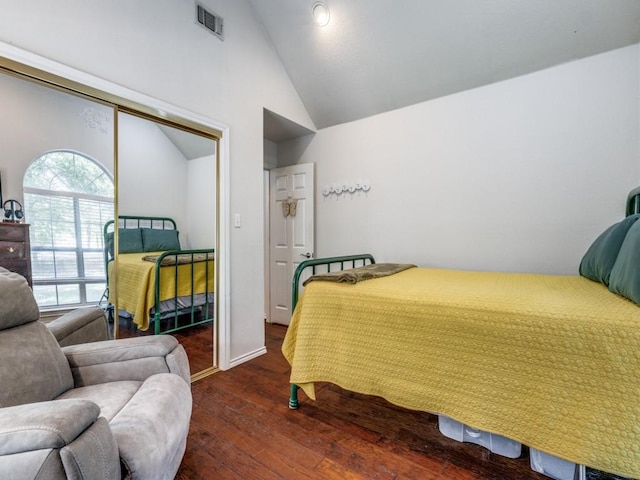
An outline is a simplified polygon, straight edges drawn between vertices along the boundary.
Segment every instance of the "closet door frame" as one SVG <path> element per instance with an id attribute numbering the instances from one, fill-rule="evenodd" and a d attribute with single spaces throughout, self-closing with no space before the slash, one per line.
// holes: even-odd
<path id="1" fill-rule="evenodd" d="M 229 221 L 229 173 L 230 169 L 229 142 L 229 129 L 228 125 L 118 85 L 5 43 L 0 42 L 0 71 L 105 104 L 113 106 L 115 112 L 120 111 L 130 113 L 214 139 L 218 142 L 217 170 L 216 175 L 217 186 L 216 245 L 216 293 L 217 341 L 214 341 L 214 366 L 202 372 L 196 372 L 192 378 L 194 380 L 210 374 L 220 369 L 225 370 L 230 367 L 230 301 L 229 289 L 230 263 L 229 246 L 230 242 Z M 117 155 L 117 123 L 114 138 L 114 176 L 117 185 L 118 160 Z M 115 216 L 118 216 L 117 193 L 116 187 L 114 200 Z"/>

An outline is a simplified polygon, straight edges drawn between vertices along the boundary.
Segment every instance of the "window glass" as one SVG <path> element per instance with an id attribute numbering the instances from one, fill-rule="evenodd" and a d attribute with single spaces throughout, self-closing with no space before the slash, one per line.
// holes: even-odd
<path id="1" fill-rule="evenodd" d="M 32 162 L 24 177 L 25 221 L 31 225 L 30 236 L 34 293 L 40 307 L 46 307 L 98 303 L 105 289 L 105 270 L 103 252 L 103 225 L 114 216 L 114 186 L 112 177 L 98 162 L 77 152 L 69 151 L 53 151 L 42 155 Z"/>

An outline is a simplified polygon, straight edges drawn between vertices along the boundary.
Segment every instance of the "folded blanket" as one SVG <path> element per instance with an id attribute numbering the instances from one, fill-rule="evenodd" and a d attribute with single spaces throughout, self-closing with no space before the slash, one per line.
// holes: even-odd
<path id="1" fill-rule="evenodd" d="M 199 253 L 197 254 L 187 254 L 169 255 L 163 258 L 161 262 L 161 266 L 167 266 L 179 264 L 185 264 L 192 263 L 201 262 L 214 259 L 212 255 L 208 255 L 204 253 Z M 147 255 L 142 258 L 145 262 L 146 261 L 155 263 L 161 255 Z"/>
<path id="2" fill-rule="evenodd" d="M 377 263 L 351 269 L 313 275 L 303 282 L 304 287 L 310 282 L 315 280 L 354 284 L 366 280 L 388 276 L 417 266 L 411 264 L 382 263 Z"/>

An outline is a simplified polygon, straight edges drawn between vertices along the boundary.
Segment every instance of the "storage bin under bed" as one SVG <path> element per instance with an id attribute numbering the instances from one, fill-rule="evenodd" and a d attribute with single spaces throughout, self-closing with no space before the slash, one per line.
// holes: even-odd
<path id="1" fill-rule="evenodd" d="M 438 423 L 440 432 L 446 436 L 457 441 L 472 443 L 483 446 L 492 452 L 510 458 L 518 458 L 521 454 L 521 443 L 502 436 L 473 428 L 444 415 L 438 415 Z"/>
<path id="2" fill-rule="evenodd" d="M 556 480 L 586 480 L 586 467 L 554 456 L 530 447 L 530 465 L 533 471 L 543 474 Z"/>
<path id="3" fill-rule="evenodd" d="M 476 429 L 462 423 L 444 415 L 438 415 L 438 424 L 440 432 L 447 437 L 460 442 L 472 443 L 485 447 L 493 453 L 510 458 L 517 458 L 521 455 L 522 447 L 520 443 L 514 440 L 495 434 Z M 531 469 L 555 480 L 586 480 L 586 467 L 562 459 L 530 447 L 530 463 Z"/>

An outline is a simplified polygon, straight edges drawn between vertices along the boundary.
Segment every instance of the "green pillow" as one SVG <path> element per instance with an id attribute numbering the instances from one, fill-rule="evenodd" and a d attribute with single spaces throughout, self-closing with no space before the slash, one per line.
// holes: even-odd
<path id="1" fill-rule="evenodd" d="M 143 252 L 142 233 L 140 228 L 131 229 L 119 228 L 119 253 L 134 253 Z M 114 252 L 114 239 L 113 241 L 114 233 L 109 231 L 106 236 L 106 244 L 110 257 L 113 258 Z"/>
<path id="2" fill-rule="evenodd" d="M 632 226 L 640 218 L 640 214 L 636 214 L 627 217 L 623 220 L 609 227 L 596 239 L 587 251 L 582 260 L 579 269 L 579 274 L 594 281 L 609 285 L 611 272 L 618 256 L 619 251 L 627 233 Z"/>
<path id="3" fill-rule="evenodd" d="M 165 230 L 148 228 L 144 228 L 142 231 L 142 240 L 145 252 L 176 250 L 180 250 L 180 245 L 178 236 L 179 232 L 176 230 Z"/>
<path id="4" fill-rule="evenodd" d="M 617 259 L 612 269 L 610 277 L 609 290 L 614 293 L 618 294 L 640 305 L 640 222 L 636 222 L 629 230 L 620 249 Z"/>

